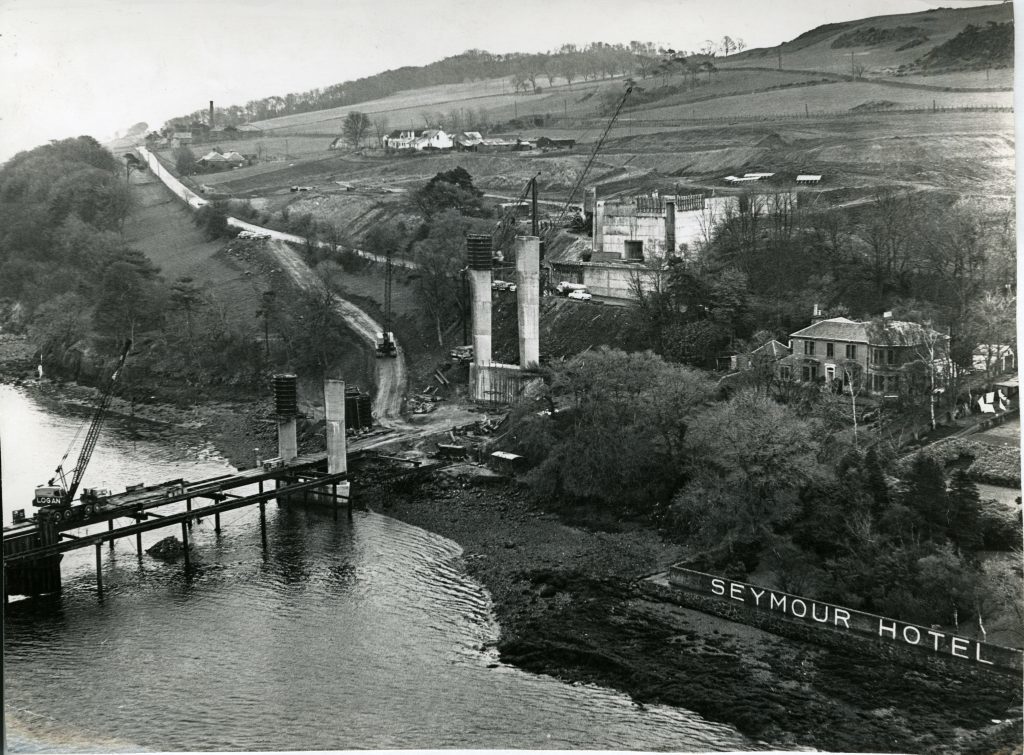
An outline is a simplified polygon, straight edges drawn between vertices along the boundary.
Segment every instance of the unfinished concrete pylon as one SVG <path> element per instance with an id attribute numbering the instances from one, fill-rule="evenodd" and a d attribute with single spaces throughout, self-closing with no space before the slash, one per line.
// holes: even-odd
<path id="1" fill-rule="evenodd" d="M 278 440 L 278 457 L 286 462 L 290 461 L 298 455 L 297 436 L 297 378 L 294 374 L 274 375 L 275 412 L 277 416 Z"/>
<path id="2" fill-rule="evenodd" d="M 516 271 L 517 275 L 518 325 L 520 363 L 521 368 L 536 367 L 539 363 L 539 309 L 540 287 L 540 242 L 537 236 L 517 236 L 515 240 Z"/>
<path id="3" fill-rule="evenodd" d="M 491 247 L 491 239 L 489 235 L 472 235 L 467 238 L 468 262 L 468 269 L 470 284 L 474 357 L 474 364 L 478 365 L 492 362 L 492 273 L 493 261 Z"/>
<path id="4" fill-rule="evenodd" d="M 347 453 L 345 389 L 345 384 L 344 380 L 328 379 L 324 383 L 325 407 L 326 439 L 328 469 L 328 474 L 347 472 Z"/>

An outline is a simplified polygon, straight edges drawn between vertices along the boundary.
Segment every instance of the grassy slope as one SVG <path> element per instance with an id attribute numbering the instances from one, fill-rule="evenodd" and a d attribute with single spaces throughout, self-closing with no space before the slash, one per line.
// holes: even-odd
<path id="1" fill-rule="evenodd" d="M 1012 19 L 1013 11 L 1012 4 L 1006 3 L 956 9 L 945 8 L 915 13 L 872 17 L 852 22 L 838 29 L 813 30 L 799 39 L 783 44 L 782 68 L 851 74 L 851 51 L 854 63 L 866 66 L 868 75 L 880 73 L 885 69 L 911 63 L 932 48 L 953 38 L 968 24 L 980 26 L 990 21 L 1004 22 Z M 859 28 L 891 29 L 900 26 L 911 26 L 919 28 L 928 36 L 928 41 L 921 45 L 902 51 L 897 50 L 901 42 L 884 45 L 832 48 L 831 43 L 839 36 Z M 724 61 L 720 65 L 762 65 L 774 69 L 777 64 L 777 47 L 750 50 Z M 926 77 L 920 77 L 921 83 L 928 83 Z"/>
<path id="2" fill-rule="evenodd" d="M 157 180 L 148 173 L 132 173 L 132 190 L 136 208 L 126 225 L 125 238 L 127 243 L 145 253 L 161 270 L 163 276 L 169 281 L 189 276 L 231 316 L 252 318 L 260 294 L 268 285 L 258 266 L 221 251 L 225 244 L 220 241 L 208 241 L 192 221 L 192 213 Z"/>

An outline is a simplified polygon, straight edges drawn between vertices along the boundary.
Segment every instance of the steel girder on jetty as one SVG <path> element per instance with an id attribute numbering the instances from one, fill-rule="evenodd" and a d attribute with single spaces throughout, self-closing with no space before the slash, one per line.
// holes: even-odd
<path id="1" fill-rule="evenodd" d="M 87 520 L 73 522 L 50 519 L 4 527 L 3 535 L 4 594 L 30 594 L 60 590 L 59 565 L 64 553 L 91 546 L 97 547 L 97 583 L 102 588 L 99 557 L 102 544 L 135 535 L 141 557 L 141 533 L 176 525 L 181 525 L 185 565 L 189 567 L 188 528 L 194 520 L 209 516 L 215 518 L 215 530 L 220 531 L 220 513 L 259 504 L 265 537 L 265 502 L 275 499 L 311 501 L 337 506 L 349 503 L 347 492 L 341 494 L 337 488 L 348 479 L 348 472 L 326 473 L 326 455 L 298 456 L 287 463 L 255 468 L 195 482 L 176 480 L 133 489 L 101 500 Z M 66 531 L 107 521 L 108 530 L 74 536 Z M 154 510 L 185 501 L 186 510 L 159 514 Z M 243 495 L 231 491 L 257 484 L 259 492 Z M 132 519 L 135 523 L 115 528 L 116 519 Z M 273 489 L 263 489 L 268 482 L 273 482 Z M 196 500 L 203 501 L 201 505 L 193 505 Z"/>

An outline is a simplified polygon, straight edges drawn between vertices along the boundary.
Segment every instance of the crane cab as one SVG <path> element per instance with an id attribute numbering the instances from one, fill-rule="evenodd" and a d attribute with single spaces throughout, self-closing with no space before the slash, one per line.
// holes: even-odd
<path id="1" fill-rule="evenodd" d="M 375 337 L 376 345 L 376 355 L 379 357 L 393 357 L 397 356 L 397 349 L 394 338 L 393 332 L 389 331 L 377 332 Z"/>
<path id="2" fill-rule="evenodd" d="M 56 485 L 43 485 L 36 488 L 33 500 L 33 506 L 37 507 L 50 506 L 60 506 L 64 504 L 66 493 L 63 487 Z"/>

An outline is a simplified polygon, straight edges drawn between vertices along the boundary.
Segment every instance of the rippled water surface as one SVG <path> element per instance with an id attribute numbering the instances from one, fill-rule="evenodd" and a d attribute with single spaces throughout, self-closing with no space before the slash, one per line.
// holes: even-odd
<path id="1" fill-rule="evenodd" d="M 266 547 L 262 541 L 257 510 L 230 512 L 223 517 L 224 532 L 218 537 L 207 520 L 192 527 L 195 552 L 192 575 L 186 578 L 182 566 L 136 557 L 133 538 L 103 551 L 105 595 L 96 597 L 93 548 L 69 554 L 63 563 L 64 593 L 54 601 L 18 601 L 8 606 L 4 618 L 5 709 L 11 750 L 265 750 L 383 748 L 540 748 L 678 750 L 749 749 L 753 745 L 731 729 L 678 709 L 636 706 L 625 696 L 601 688 L 568 685 L 501 665 L 490 646 L 499 636 L 486 591 L 464 573 L 457 543 L 369 511 L 335 519 L 328 512 L 268 506 Z M 0 385 L 0 415 L 5 523 L 56 463 L 82 418 L 41 406 L 18 390 Z M 130 482 L 215 476 L 229 470 L 215 458 L 197 461 L 203 449 L 177 447 L 170 438 L 140 439 L 116 420 L 105 430 L 85 484 L 116 488 Z M 150 532 L 144 547 L 165 535 Z"/>

